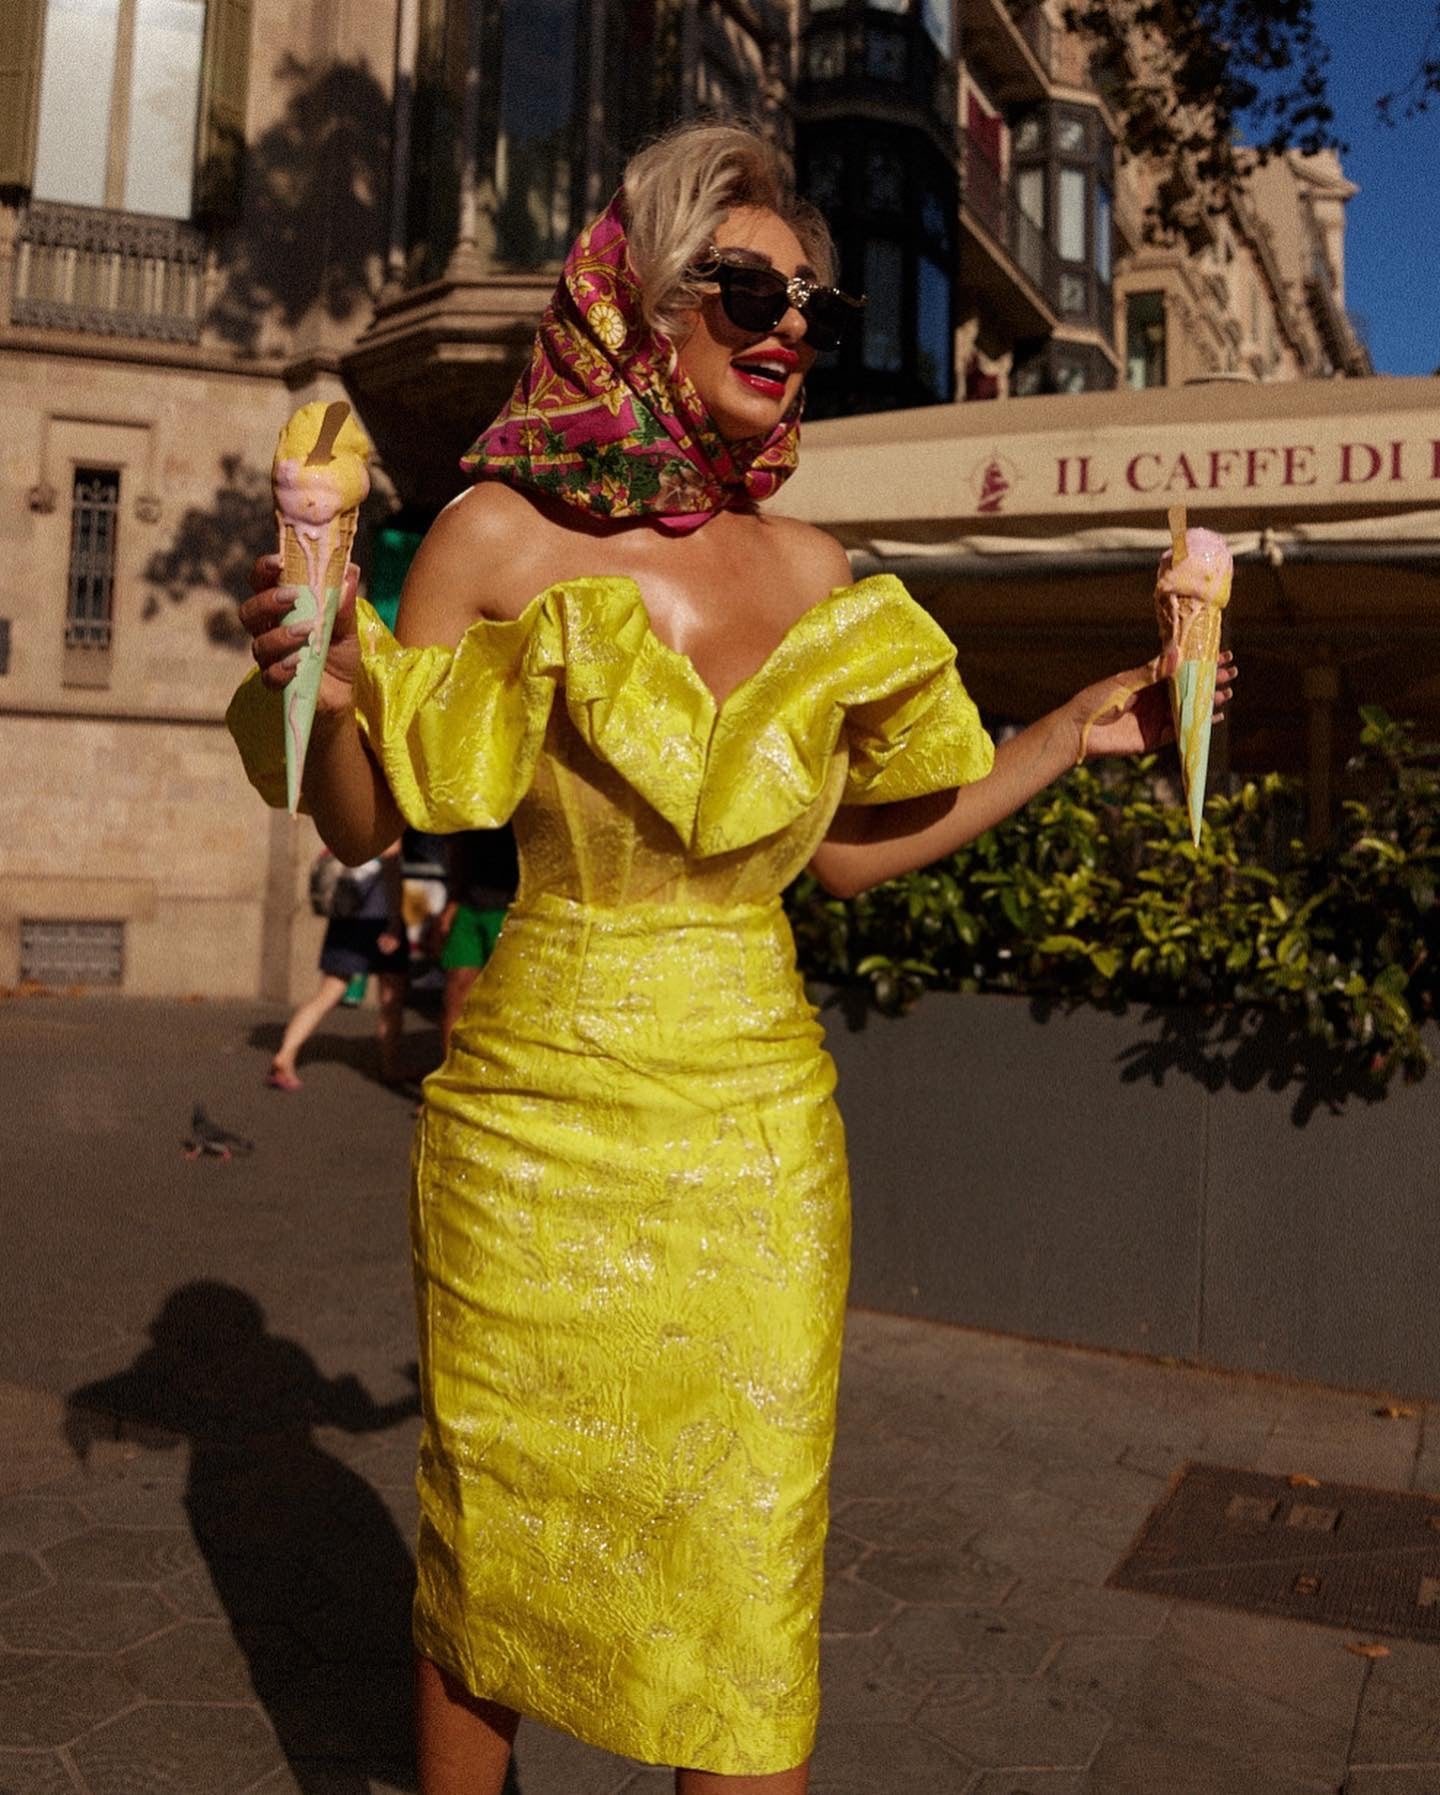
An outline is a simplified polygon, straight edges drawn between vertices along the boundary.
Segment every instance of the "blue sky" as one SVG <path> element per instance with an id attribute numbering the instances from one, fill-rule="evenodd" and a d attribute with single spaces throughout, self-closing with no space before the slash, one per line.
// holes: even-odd
<path id="1" fill-rule="evenodd" d="M 1315 0 L 1315 17 L 1332 52 L 1329 72 L 1337 135 L 1349 143 L 1344 171 L 1362 189 L 1347 208 L 1347 308 L 1362 321 L 1378 373 L 1431 374 L 1440 368 L 1440 101 L 1423 117 L 1386 129 L 1375 119 L 1374 100 L 1401 85 L 1411 72 L 1437 15 L 1434 0 Z"/>

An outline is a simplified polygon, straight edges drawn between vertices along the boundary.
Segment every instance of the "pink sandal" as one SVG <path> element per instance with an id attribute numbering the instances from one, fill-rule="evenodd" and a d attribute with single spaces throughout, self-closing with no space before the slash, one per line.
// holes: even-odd
<path id="1" fill-rule="evenodd" d="M 294 1092 L 302 1089 L 302 1082 L 297 1075 L 281 1068 L 272 1068 L 265 1079 L 266 1084 L 273 1088 L 287 1092 Z"/>

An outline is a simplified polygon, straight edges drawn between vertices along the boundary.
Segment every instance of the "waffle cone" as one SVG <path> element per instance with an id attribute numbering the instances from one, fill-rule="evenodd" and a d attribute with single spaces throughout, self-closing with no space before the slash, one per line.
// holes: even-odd
<path id="1" fill-rule="evenodd" d="M 313 587 L 317 603 L 323 604 L 326 592 L 343 590 L 344 574 L 358 523 L 358 509 L 338 513 L 328 528 L 329 540 L 327 557 L 319 572 L 318 588 Z M 289 586 L 312 586 L 311 564 L 304 541 L 295 527 L 277 512 L 279 531 L 279 548 L 282 566 L 282 584 Z"/>
<path id="2" fill-rule="evenodd" d="M 1182 659 L 1200 661 L 1218 661 L 1224 608 L 1229 598 L 1230 582 L 1228 578 L 1216 598 L 1197 613 L 1184 630 L 1181 643 Z"/>

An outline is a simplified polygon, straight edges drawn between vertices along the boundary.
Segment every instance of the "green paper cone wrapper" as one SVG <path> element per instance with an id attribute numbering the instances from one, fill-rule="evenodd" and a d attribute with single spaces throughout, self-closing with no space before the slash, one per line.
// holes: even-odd
<path id="1" fill-rule="evenodd" d="M 272 470 L 283 584 L 296 589 L 296 601 L 283 622 L 311 625 L 310 639 L 301 646 L 295 674 L 283 693 L 287 803 L 291 815 L 297 815 L 303 771 L 325 665 L 361 504 L 369 491 L 368 461 L 370 444 L 343 404 L 317 402 L 298 409 L 280 434 Z"/>

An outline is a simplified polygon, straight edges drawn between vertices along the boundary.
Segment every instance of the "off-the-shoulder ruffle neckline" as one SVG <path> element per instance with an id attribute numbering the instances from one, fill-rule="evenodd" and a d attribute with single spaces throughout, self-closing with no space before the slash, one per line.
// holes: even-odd
<path id="1" fill-rule="evenodd" d="M 626 616 L 634 616 L 642 625 L 650 646 L 673 664 L 708 704 L 715 719 L 743 701 L 743 696 L 788 663 L 813 630 L 821 626 L 841 601 L 862 596 L 885 602 L 898 597 L 908 604 L 913 603 L 902 582 L 892 574 L 875 574 L 833 589 L 799 615 L 787 628 L 756 667 L 719 698 L 686 652 L 674 647 L 657 632 L 638 581 L 626 575 L 589 575 L 558 581 L 534 596 L 515 617 L 506 619 L 478 618 L 464 631 L 456 652 L 471 638 L 515 632 L 522 639 L 532 630 L 537 615 L 547 604 L 571 593 L 588 595 L 602 589 L 607 599 L 620 599 Z M 372 612 L 382 629 L 384 623 Z"/>

